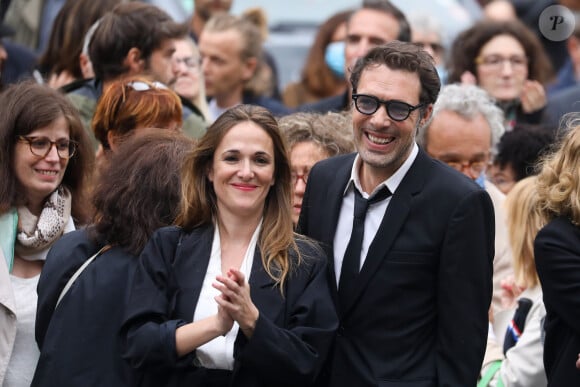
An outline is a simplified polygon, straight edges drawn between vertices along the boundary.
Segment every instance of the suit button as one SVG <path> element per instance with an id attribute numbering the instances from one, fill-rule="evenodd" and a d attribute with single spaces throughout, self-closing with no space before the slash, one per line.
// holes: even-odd
<path id="1" fill-rule="evenodd" d="M 337 336 L 341 337 L 345 335 L 345 330 L 344 326 L 340 325 L 337 331 Z"/>

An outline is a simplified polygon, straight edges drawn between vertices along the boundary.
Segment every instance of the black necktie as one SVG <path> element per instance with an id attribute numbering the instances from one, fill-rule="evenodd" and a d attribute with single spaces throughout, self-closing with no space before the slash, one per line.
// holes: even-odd
<path id="1" fill-rule="evenodd" d="M 347 297 L 344 296 L 351 293 L 354 287 L 360 268 L 360 262 L 364 231 L 364 226 L 365 218 L 369 205 L 383 200 L 392 195 L 388 187 L 384 186 L 373 196 L 368 199 L 363 198 L 359 191 L 355 187 L 355 201 L 353 223 L 352 233 L 343 258 L 339 283 L 339 297 L 341 309 L 343 311 L 345 306 L 343 303 Z"/>

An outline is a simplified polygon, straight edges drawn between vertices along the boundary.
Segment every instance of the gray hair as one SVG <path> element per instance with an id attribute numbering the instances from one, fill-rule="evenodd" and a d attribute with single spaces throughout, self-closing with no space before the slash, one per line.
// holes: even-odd
<path id="1" fill-rule="evenodd" d="M 417 142 L 423 149 L 427 149 L 429 127 L 434 117 L 441 111 L 450 111 L 455 113 L 466 119 L 471 120 L 481 114 L 488 123 L 491 130 L 491 150 L 492 156 L 496 155 L 498 142 L 505 131 L 504 124 L 504 115 L 501 109 L 496 105 L 495 101 L 487 92 L 475 85 L 452 84 L 443 87 L 434 105 L 433 112 L 429 120 L 419 131 L 417 138 Z"/>
<path id="2" fill-rule="evenodd" d="M 438 19 L 431 14 L 427 13 L 419 12 L 420 13 L 415 13 L 409 16 L 408 19 L 411 27 L 411 31 L 419 31 L 423 33 L 435 33 L 442 43 L 447 38 L 441 24 Z"/>
<path id="3" fill-rule="evenodd" d="M 341 154 L 349 153 L 354 151 L 354 144 L 352 138 L 352 118 L 349 111 L 339 113 L 335 112 L 322 113 L 298 112 L 288 115 L 282 117 L 278 120 L 281 131 L 285 134 L 290 149 L 298 143 L 307 142 L 313 142 L 322 148 L 329 157 Z"/>

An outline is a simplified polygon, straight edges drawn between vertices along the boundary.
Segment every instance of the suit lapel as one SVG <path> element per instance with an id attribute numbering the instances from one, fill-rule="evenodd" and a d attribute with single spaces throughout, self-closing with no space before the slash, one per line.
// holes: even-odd
<path id="1" fill-rule="evenodd" d="M 262 263 L 261 254 L 258 247 L 256 247 L 249 282 L 252 301 L 261 313 L 268 317 L 272 321 L 276 321 L 281 310 L 281 306 L 284 305 L 279 288 L 274 288 L 275 282 L 267 273 L 264 269 Z"/>
<path id="2" fill-rule="evenodd" d="M 335 235 L 346 185 L 350 178 L 352 167 L 356 154 L 351 154 L 342 165 L 337 165 L 337 168 L 333 170 L 335 177 L 327 187 L 323 205 L 324 211 L 320 214 L 321 218 L 321 227 L 326 233 L 321 240 L 326 244 L 325 248 L 328 258 L 329 275 L 331 283 L 332 296 L 337 304 L 338 298 L 337 282 L 335 273 L 334 254 L 333 247 Z"/>
<path id="3" fill-rule="evenodd" d="M 176 252 L 176 258 L 174 263 L 181 269 L 175 271 L 177 284 L 176 288 L 180 290 L 181 294 L 177 296 L 177 314 L 187 321 L 192 321 L 194 312 L 198 301 L 203 283 L 208 267 L 213 239 L 214 227 L 210 226 L 197 229 L 189 234 L 185 234 Z"/>
<path id="4" fill-rule="evenodd" d="M 377 232 L 369 248 L 366 258 L 356 282 L 355 289 L 348 297 L 343 315 L 348 312 L 359 297 L 390 251 L 395 240 L 407 218 L 412 204 L 413 197 L 422 190 L 427 176 L 429 157 L 420 150 L 416 159 L 398 187 L 393 195 Z"/>

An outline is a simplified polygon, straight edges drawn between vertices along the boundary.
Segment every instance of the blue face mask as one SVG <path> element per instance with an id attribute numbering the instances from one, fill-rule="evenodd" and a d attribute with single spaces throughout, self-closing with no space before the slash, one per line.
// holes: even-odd
<path id="1" fill-rule="evenodd" d="M 335 75 L 336 77 L 340 78 L 344 78 L 345 74 L 344 72 L 345 60 L 345 42 L 343 41 L 331 42 L 326 48 L 325 53 L 325 62 Z"/>
<path id="2" fill-rule="evenodd" d="M 485 189 L 485 173 L 483 172 L 474 180 L 481 188 Z"/>

